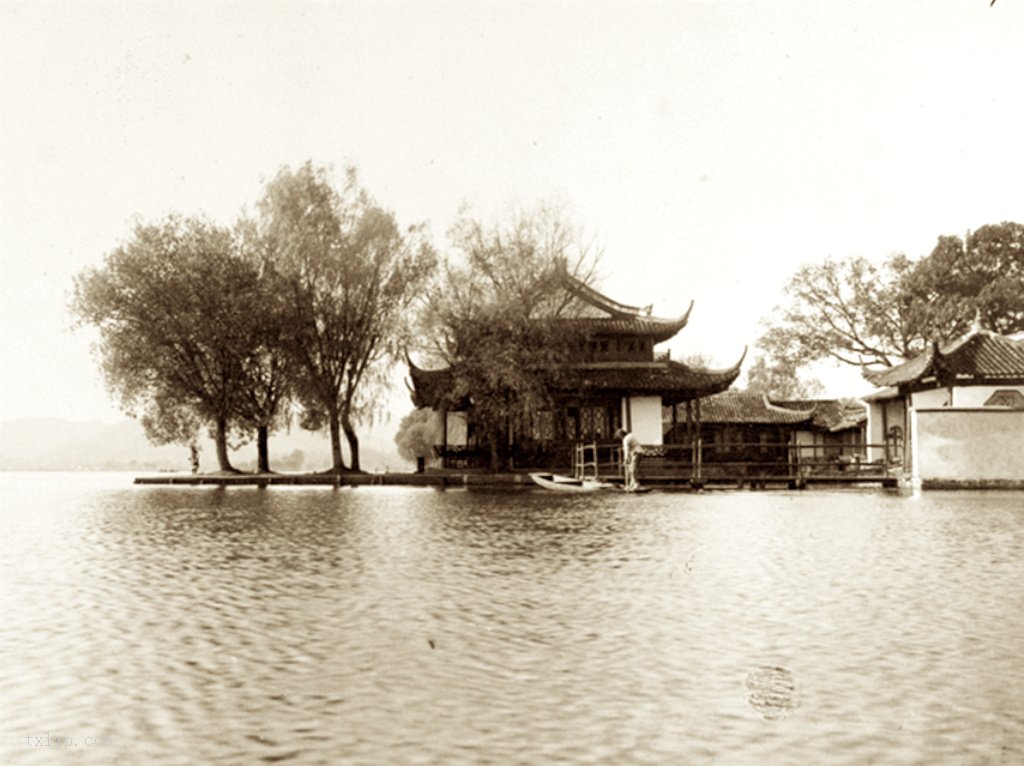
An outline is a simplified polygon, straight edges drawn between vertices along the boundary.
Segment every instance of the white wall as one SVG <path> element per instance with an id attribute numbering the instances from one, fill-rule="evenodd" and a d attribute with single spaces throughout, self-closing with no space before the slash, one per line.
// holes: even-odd
<path id="1" fill-rule="evenodd" d="M 446 441 L 447 445 L 456 447 L 468 445 L 468 425 L 467 414 L 464 412 L 449 412 L 447 416 L 447 436 Z"/>
<path id="2" fill-rule="evenodd" d="M 982 407 L 985 403 L 996 391 L 1007 390 L 1016 390 L 1024 394 L 1024 385 L 1003 385 L 1001 386 L 981 386 L 959 387 L 954 388 L 952 406 L 961 407 Z"/>
<path id="3" fill-rule="evenodd" d="M 628 397 L 629 417 L 626 422 L 630 425 L 629 430 L 645 445 L 663 445 L 662 420 L 662 400 L 660 396 Z"/>
<path id="4" fill-rule="evenodd" d="M 959 482 L 965 483 L 1003 481 L 1024 482 L 1024 411 L 993 408 L 947 408 L 938 409 L 920 409 L 912 412 L 915 435 L 914 477 L 925 483 L 932 481 Z"/>
<path id="5" fill-rule="evenodd" d="M 1007 390 L 1016 390 L 1024 394 L 1024 385 L 983 385 L 979 386 L 954 386 L 951 391 L 946 387 L 917 392 L 911 395 L 912 406 L 916 408 L 934 408 L 951 406 L 956 407 L 983 407 L 985 403 L 996 391 Z"/>
<path id="6" fill-rule="evenodd" d="M 819 435 L 814 432 L 801 430 L 794 433 L 794 443 L 801 448 L 795 454 L 800 461 L 815 461 L 823 455 L 823 451 L 821 448 L 813 449 L 811 447 L 821 442 Z"/>
<path id="7" fill-rule="evenodd" d="M 873 446 L 868 449 L 868 459 L 872 461 L 884 460 L 885 455 L 884 444 L 886 440 L 885 427 L 899 426 L 902 430 L 906 430 L 905 424 L 904 401 L 901 397 L 868 402 L 868 419 L 866 435 L 867 442 Z"/>
<path id="8" fill-rule="evenodd" d="M 444 413 L 438 410 L 430 409 L 430 424 L 429 428 L 433 445 L 441 445 L 444 431 Z M 440 468 L 443 464 L 443 460 L 431 450 L 425 457 L 425 466 L 435 468 Z"/>
<path id="9" fill-rule="evenodd" d="M 950 395 L 950 388 L 939 388 L 916 392 L 911 395 L 911 403 L 913 407 L 920 408 L 933 408 L 951 406 Z"/>
<path id="10" fill-rule="evenodd" d="M 910 396 L 911 418 L 915 424 L 905 433 L 907 453 L 914 460 L 904 462 L 913 472 L 916 478 L 955 481 L 987 480 L 986 457 L 968 459 L 962 456 L 953 461 L 940 450 L 938 445 L 962 441 L 966 446 L 959 451 L 979 456 L 989 455 L 992 449 L 992 471 L 1005 472 L 1005 462 L 999 450 L 1008 450 L 1014 454 L 1024 453 L 1024 431 L 1004 442 L 997 427 L 990 436 L 985 436 L 995 423 L 1017 422 L 1012 410 L 985 407 L 984 403 L 998 390 L 1016 390 L 1024 394 L 1024 385 L 973 386 L 946 387 L 917 392 Z M 890 429 L 894 424 L 904 428 L 903 398 L 869 401 L 867 439 L 870 444 L 884 443 L 883 410 Z M 935 413 L 961 411 L 966 409 L 983 414 L 966 418 L 958 416 L 943 420 L 941 416 L 927 415 L 923 423 L 924 433 L 932 441 L 918 446 L 917 412 Z M 869 460 L 881 460 L 884 454 L 882 447 L 870 447 Z M 1011 414 L 1007 419 L 985 420 L 985 412 Z M 921 474 L 920 459 L 925 461 L 924 471 L 936 473 L 931 477 Z M 947 427 L 953 429 L 949 434 L 941 430 Z M 936 425 L 940 420 L 944 425 Z"/>

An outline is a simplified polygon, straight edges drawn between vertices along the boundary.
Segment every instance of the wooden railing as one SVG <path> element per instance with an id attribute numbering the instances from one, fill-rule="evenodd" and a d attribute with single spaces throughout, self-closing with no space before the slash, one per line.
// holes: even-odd
<path id="1" fill-rule="evenodd" d="M 697 439 L 693 444 L 645 445 L 638 466 L 638 477 L 641 482 L 701 486 L 712 484 L 752 486 L 783 483 L 796 486 L 818 483 L 847 484 L 862 482 L 891 483 L 902 471 L 901 451 L 892 444 L 871 444 L 863 443 L 840 445 L 769 443 L 710 443 Z M 581 443 L 559 442 L 549 446 L 547 456 L 563 472 L 567 461 L 571 461 L 570 468 L 575 476 L 615 481 L 623 478 L 621 445 L 618 441 Z M 489 465 L 489 454 L 481 448 L 435 448 L 446 469 L 486 470 Z M 529 470 L 527 459 L 521 458 L 514 463 L 517 470 Z M 880 460 L 868 461 L 867 454 L 882 455 Z"/>
<path id="2" fill-rule="evenodd" d="M 707 444 L 698 440 L 692 444 L 649 445 L 644 447 L 638 465 L 638 480 L 656 483 L 733 484 L 785 483 L 800 486 L 811 483 L 831 483 L 836 484 L 881 481 L 887 483 L 900 473 L 901 465 L 892 459 L 895 452 L 883 444 L 822 445 L 818 444 L 797 445 L 785 443 L 751 443 Z M 585 467 L 588 476 L 594 473 L 605 480 L 622 478 L 621 447 L 617 444 L 592 444 L 579 446 L 573 468 L 578 476 Z M 875 461 L 867 461 L 868 449 L 889 456 Z M 584 467 L 581 461 L 585 447 L 588 456 Z"/>
<path id="3" fill-rule="evenodd" d="M 693 445 L 666 445 L 646 449 L 638 470 L 641 480 L 678 480 L 687 478 L 694 483 L 751 483 L 784 482 L 798 486 L 809 483 L 850 483 L 888 479 L 894 476 L 898 467 L 884 459 L 872 462 L 867 459 L 868 449 L 877 447 L 884 454 L 884 445 L 857 444 L 853 445 L 836 445 L 772 443 L 704 444 L 699 441 Z"/>

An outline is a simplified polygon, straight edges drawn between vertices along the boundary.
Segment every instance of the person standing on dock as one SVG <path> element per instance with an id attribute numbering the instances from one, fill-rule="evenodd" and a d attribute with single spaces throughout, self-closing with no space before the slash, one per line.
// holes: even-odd
<path id="1" fill-rule="evenodd" d="M 639 488 L 636 476 L 638 463 L 641 452 L 641 445 L 636 436 L 620 427 L 615 433 L 615 437 L 622 440 L 622 456 L 624 469 L 625 491 L 633 491 Z"/>

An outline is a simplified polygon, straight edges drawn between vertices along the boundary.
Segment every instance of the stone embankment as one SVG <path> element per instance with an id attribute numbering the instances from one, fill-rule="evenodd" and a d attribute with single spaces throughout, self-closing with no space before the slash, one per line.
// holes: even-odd
<path id="1" fill-rule="evenodd" d="M 133 482 L 138 485 L 221 486 L 320 486 L 343 487 L 374 486 L 471 487 L 513 488 L 534 486 L 527 473 L 494 474 L 482 473 L 429 472 L 421 473 L 266 474 L 169 474 L 138 477 Z"/>

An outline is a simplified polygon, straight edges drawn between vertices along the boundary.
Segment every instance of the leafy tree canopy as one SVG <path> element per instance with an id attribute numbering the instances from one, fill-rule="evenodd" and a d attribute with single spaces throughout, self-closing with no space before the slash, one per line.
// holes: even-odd
<path id="1" fill-rule="evenodd" d="M 772 399 L 783 400 L 810 399 L 822 395 L 823 387 L 817 379 L 803 379 L 794 365 L 784 360 L 773 360 L 765 355 L 759 355 L 746 370 L 746 385 L 744 389 L 747 393 L 762 394 Z"/>
<path id="2" fill-rule="evenodd" d="M 402 419 L 395 437 L 395 441 L 399 456 L 404 460 L 415 463 L 417 458 L 430 456 L 433 450 L 433 446 L 441 442 L 440 426 L 434 412 L 428 409 L 421 408 L 412 411 Z"/>
<path id="3" fill-rule="evenodd" d="M 929 256 L 916 263 L 905 288 L 919 313 L 917 321 L 940 339 L 954 338 L 964 334 L 976 319 L 986 328 L 1002 334 L 1011 334 L 1024 330 L 1024 224 L 1005 222 L 1000 224 L 982 226 L 964 239 L 954 236 L 942 236 Z"/>
<path id="4" fill-rule="evenodd" d="M 103 267 L 85 270 L 75 281 L 72 309 L 81 322 L 96 325 L 100 332 L 99 350 L 106 379 L 128 413 L 140 418 L 151 440 L 191 442 L 200 423 L 214 423 L 220 468 L 231 469 L 227 456 L 228 429 L 238 406 L 245 356 L 253 347 L 253 334 L 260 311 L 259 274 L 252 264 L 238 254 L 232 232 L 203 219 L 172 216 L 155 224 L 138 223 L 129 239 L 106 257 Z"/>
<path id="5" fill-rule="evenodd" d="M 788 300 L 766 324 L 766 330 L 758 345 L 768 353 L 776 366 L 796 371 L 802 364 L 829 358 L 851 365 L 877 364 L 890 367 L 923 351 L 929 343 L 959 337 L 978 319 L 988 328 L 1005 334 L 1024 330 L 1024 226 L 1015 222 L 983 226 L 965 239 L 944 235 L 927 257 L 914 261 L 899 253 L 876 265 L 861 256 L 802 266 L 784 289 Z"/>
<path id="6" fill-rule="evenodd" d="M 371 416 L 375 400 L 367 393 L 367 382 L 383 384 L 385 367 L 408 337 L 408 312 L 433 269 L 435 257 L 422 226 L 401 230 L 392 214 L 379 206 L 359 184 L 355 170 L 349 168 L 343 188 L 336 189 L 327 170 L 307 163 L 297 169 L 284 168 L 267 185 L 259 208 L 258 237 L 266 262 L 281 278 L 290 335 L 287 345 L 294 359 L 296 393 L 305 410 L 303 425 L 330 429 L 333 470 L 344 470 L 340 434 L 347 436 L 352 470 L 359 470 L 358 437 L 354 427 Z"/>
<path id="7" fill-rule="evenodd" d="M 492 468 L 500 468 L 500 451 L 516 423 L 551 405 L 551 390 L 558 387 L 568 360 L 577 352 L 584 335 L 580 326 L 565 320 L 579 314 L 580 304 L 565 288 L 567 274 L 586 284 L 593 283 L 597 258 L 559 208 L 545 204 L 531 211 L 517 211 L 502 223 L 486 225 L 465 212 L 448 233 L 455 249 L 431 285 L 422 316 L 427 355 L 451 368 L 454 380 L 449 395 L 451 406 L 469 400 L 473 419 L 491 450 Z"/>

